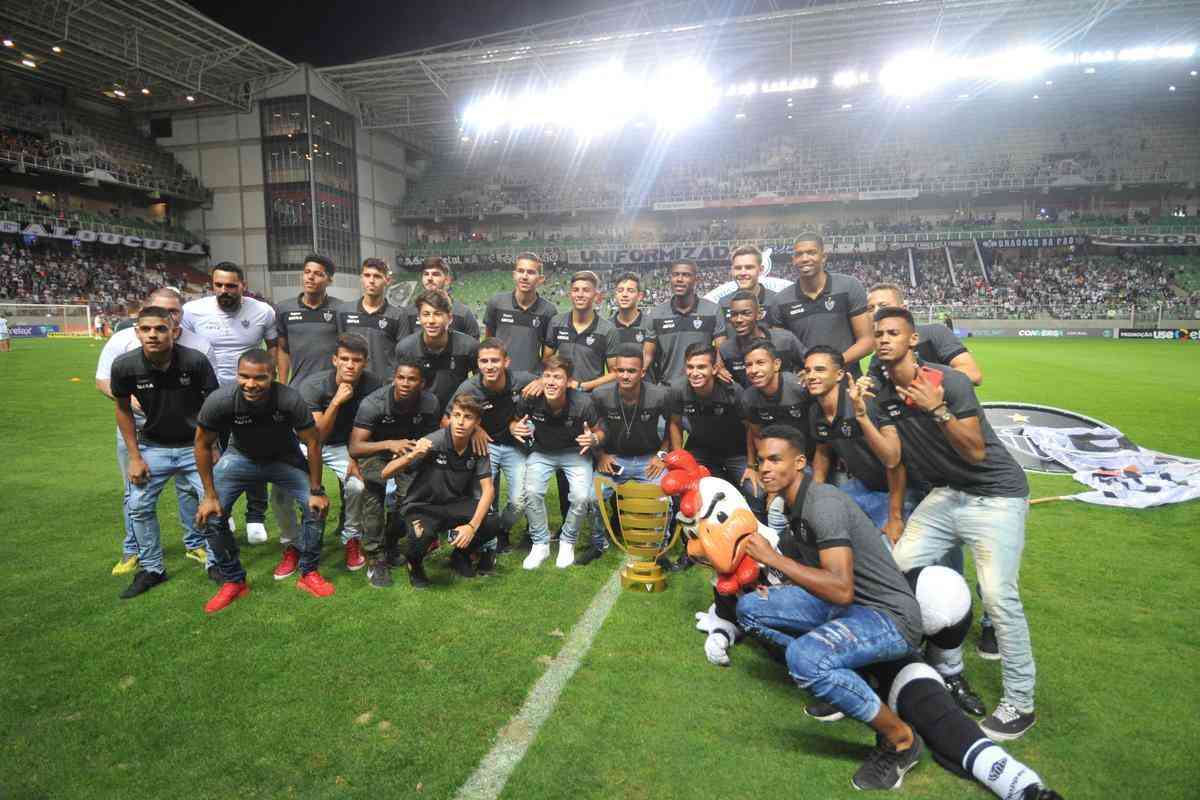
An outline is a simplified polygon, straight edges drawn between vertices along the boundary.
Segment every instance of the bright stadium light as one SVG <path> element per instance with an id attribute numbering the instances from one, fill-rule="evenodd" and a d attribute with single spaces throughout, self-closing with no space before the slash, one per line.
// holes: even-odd
<path id="1" fill-rule="evenodd" d="M 833 77 L 833 85 L 838 88 L 852 88 L 861 84 L 869 82 L 869 77 L 868 73 L 852 69 L 837 72 Z"/>
<path id="2" fill-rule="evenodd" d="M 885 64 L 878 74 L 878 80 L 886 93 L 898 96 L 916 96 L 934 88 L 943 81 L 949 79 L 947 73 L 947 61 L 928 50 L 908 52 L 894 58 Z"/>
<path id="3" fill-rule="evenodd" d="M 682 61 L 667 65 L 657 70 L 646 84 L 642 104 L 646 114 L 655 120 L 660 127 L 681 128 L 710 112 L 719 103 L 720 89 L 711 78 L 702 64 L 690 61 Z"/>

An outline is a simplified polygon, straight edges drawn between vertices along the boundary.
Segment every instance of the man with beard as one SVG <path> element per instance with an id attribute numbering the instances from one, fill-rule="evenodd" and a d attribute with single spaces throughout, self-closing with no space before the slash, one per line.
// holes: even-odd
<path id="1" fill-rule="evenodd" d="M 265 345 L 273 363 L 278 364 L 278 334 L 275 310 L 270 304 L 245 296 L 246 286 L 243 269 L 231 262 L 221 262 L 214 267 L 211 274 L 213 295 L 188 302 L 183 307 L 182 328 L 208 340 L 214 351 L 217 379 L 223 387 L 235 383 L 238 360 L 244 352 Z M 266 542 L 265 517 L 269 500 L 265 483 L 248 487 L 245 518 L 247 541 L 252 544 Z M 227 440 L 221 439 L 221 448 L 225 447 Z"/>

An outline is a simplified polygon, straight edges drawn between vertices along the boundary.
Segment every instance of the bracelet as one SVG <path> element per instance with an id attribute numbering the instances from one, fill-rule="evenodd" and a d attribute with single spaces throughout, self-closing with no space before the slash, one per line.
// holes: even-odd
<path id="1" fill-rule="evenodd" d="M 928 413 L 935 415 L 937 414 L 938 410 L 943 408 L 947 408 L 947 405 L 944 401 L 929 411 Z"/>

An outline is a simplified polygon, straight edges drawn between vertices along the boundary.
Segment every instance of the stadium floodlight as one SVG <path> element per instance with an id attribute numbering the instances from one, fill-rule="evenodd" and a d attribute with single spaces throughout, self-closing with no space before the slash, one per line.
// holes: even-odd
<path id="1" fill-rule="evenodd" d="M 2 43 L 6 47 L 11 48 L 15 46 L 14 41 L 8 38 L 4 38 Z"/>
<path id="2" fill-rule="evenodd" d="M 852 88 L 861 84 L 869 82 L 869 76 L 867 72 L 850 69 L 837 72 L 833 77 L 833 85 L 838 88 Z"/>
<path id="3" fill-rule="evenodd" d="M 916 50 L 902 54 L 888 61 L 878 73 L 878 81 L 887 94 L 899 96 L 916 96 L 932 89 L 942 82 L 949 79 L 947 60 L 928 50 Z"/>
<path id="4" fill-rule="evenodd" d="M 643 109 L 660 127 L 681 128 L 708 114 L 717 105 L 721 91 L 702 64 L 692 61 L 682 61 L 669 64 L 656 70 L 645 87 Z"/>
<path id="5" fill-rule="evenodd" d="M 29 58 L 23 58 L 20 63 L 24 66 L 32 69 L 37 67 L 36 62 Z"/>
<path id="6" fill-rule="evenodd" d="M 192 95 L 187 95 L 185 99 L 186 99 L 186 101 L 190 103 L 195 102 L 195 97 Z"/>
<path id="7" fill-rule="evenodd" d="M 51 47 L 51 51 L 56 54 L 62 54 L 63 49 L 60 45 L 55 45 Z"/>

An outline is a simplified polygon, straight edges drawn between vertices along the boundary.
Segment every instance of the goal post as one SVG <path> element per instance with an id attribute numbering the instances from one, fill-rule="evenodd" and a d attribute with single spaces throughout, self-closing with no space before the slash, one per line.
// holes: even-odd
<path id="1" fill-rule="evenodd" d="M 10 336 L 14 338 L 44 338 L 50 336 L 92 336 L 92 316 L 89 305 L 83 304 L 46 304 L 8 303 L 0 301 L 0 313 L 6 320 Z"/>

